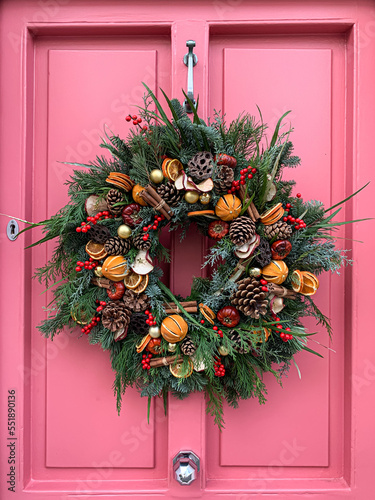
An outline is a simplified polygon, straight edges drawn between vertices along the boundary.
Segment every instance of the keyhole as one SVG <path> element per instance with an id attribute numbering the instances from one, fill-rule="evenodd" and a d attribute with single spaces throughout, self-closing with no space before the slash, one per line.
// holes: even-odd
<path id="1" fill-rule="evenodd" d="M 15 232 L 15 227 L 14 223 L 11 223 L 10 227 L 11 235 L 14 236 Z"/>

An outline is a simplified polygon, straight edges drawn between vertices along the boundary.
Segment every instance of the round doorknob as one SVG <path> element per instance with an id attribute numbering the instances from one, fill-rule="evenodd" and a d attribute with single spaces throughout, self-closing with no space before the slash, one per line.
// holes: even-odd
<path id="1" fill-rule="evenodd" d="M 198 456 L 193 452 L 189 451 L 181 451 L 174 457 L 173 462 L 173 467 L 176 481 L 183 485 L 189 485 L 197 478 L 197 474 L 200 468 L 200 460 Z"/>

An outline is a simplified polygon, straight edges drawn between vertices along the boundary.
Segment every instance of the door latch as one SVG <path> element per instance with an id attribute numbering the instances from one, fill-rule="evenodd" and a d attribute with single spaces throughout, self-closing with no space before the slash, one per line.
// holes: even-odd
<path id="1" fill-rule="evenodd" d="M 194 105 L 195 107 L 196 103 L 194 97 L 194 88 L 193 67 L 197 64 L 198 60 L 198 56 L 192 52 L 196 44 L 194 40 L 187 40 L 186 45 L 190 51 L 184 56 L 183 61 L 188 68 L 187 91 L 187 95 Z M 190 106 L 188 100 L 187 102 L 187 98 L 184 102 L 184 108 L 187 113 L 192 113 L 193 111 Z"/>
<path id="2" fill-rule="evenodd" d="M 7 236 L 10 241 L 14 241 L 17 237 L 19 232 L 19 228 L 18 223 L 15 219 L 12 219 L 8 222 L 6 232 L 7 232 Z"/>
<path id="3" fill-rule="evenodd" d="M 181 451 L 173 458 L 173 468 L 175 476 L 176 481 L 183 485 L 190 485 L 197 477 L 198 473 L 200 469 L 200 459 L 194 452 L 190 451 Z"/>

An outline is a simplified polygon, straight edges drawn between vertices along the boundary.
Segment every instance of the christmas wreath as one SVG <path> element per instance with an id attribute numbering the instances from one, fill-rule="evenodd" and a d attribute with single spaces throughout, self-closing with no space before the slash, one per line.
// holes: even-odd
<path id="1" fill-rule="evenodd" d="M 167 100 L 171 120 L 148 86 L 140 114 L 126 117 L 131 128 L 126 142 L 116 135 L 106 133 L 101 146 L 111 152 L 111 158 L 99 157 L 84 170 L 76 170 L 68 182 L 70 202 L 51 218 L 28 227 L 42 226 L 44 237 L 32 246 L 55 238 L 59 240 L 50 261 L 36 272 L 37 279 L 53 290 L 54 300 L 49 307 L 48 316 L 39 327 L 43 335 L 51 339 L 65 327 L 79 327 L 91 344 L 97 344 L 110 353 L 118 411 L 126 388 L 136 386 L 147 397 L 174 395 L 182 399 L 194 391 L 205 391 L 208 410 L 220 427 L 223 423 L 223 401 L 236 408 L 239 400 L 254 397 L 264 404 L 266 389 L 262 376 L 270 371 L 278 380 L 288 369 L 295 354 L 302 350 L 321 356 L 307 345 L 310 334 L 305 331 L 302 318 L 311 315 L 332 334 L 329 319 L 318 309 L 312 298 L 319 288 L 318 275 L 324 271 L 336 272 L 349 261 L 345 252 L 335 248 L 332 230 L 345 222 L 334 223 L 333 218 L 340 209 L 330 212 L 341 203 L 326 210 L 320 201 L 304 201 L 299 193 L 292 195 L 295 182 L 282 179 L 283 169 L 298 166 L 300 162 L 289 139 L 290 131 L 282 132 L 280 119 L 268 144 L 265 135 L 266 125 L 243 113 L 228 125 L 220 112 L 207 124 L 200 118 L 193 104 L 194 118 L 192 122 L 177 99 Z M 156 263 L 169 258 L 169 251 L 159 241 L 160 231 L 181 228 L 184 236 L 193 222 L 205 236 L 216 240 L 202 264 L 213 269 L 209 278 L 194 278 L 190 297 L 176 297 L 162 281 L 162 272 Z"/>

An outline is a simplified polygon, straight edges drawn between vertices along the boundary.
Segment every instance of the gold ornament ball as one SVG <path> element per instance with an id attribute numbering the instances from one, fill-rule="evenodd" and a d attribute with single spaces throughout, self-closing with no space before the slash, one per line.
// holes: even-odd
<path id="1" fill-rule="evenodd" d="M 160 328 L 157 326 L 153 326 L 149 328 L 149 334 L 152 338 L 156 338 L 160 337 L 161 333 L 160 332 Z"/>
<path id="2" fill-rule="evenodd" d="M 223 356 L 227 356 L 229 354 L 229 350 L 225 346 L 221 346 L 218 348 L 219 354 Z"/>
<path id="3" fill-rule="evenodd" d="M 261 274 L 261 269 L 254 267 L 255 268 L 250 268 L 249 273 L 250 276 L 255 277 L 259 277 Z"/>
<path id="4" fill-rule="evenodd" d="M 201 204 L 206 205 L 210 202 L 211 198 L 211 195 L 208 193 L 203 193 L 199 198 Z"/>
<path id="5" fill-rule="evenodd" d="M 127 225 L 123 224 L 118 227 L 117 232 L 118 236 L 123 239 L 126 239 L 130 237 L 132 233 L 132 229 Z"/>
<path id="6" fill-rule="evenodd" d="M 153 183 L 158 184 L 159 184 L 164 180 L 164 176 L 162 171 L 158 169 L 155 169 L 151 171 L 150 175 L 150 179 Z"/>
<path id="7" fill-rule="evenodd" d="M 168 346 L 168 351 L 171 352 L 175 352 L 177 347 L 177 344 L 169 343 Z"/>
<path id="8" fill-rule="evenodd" d="M 192 204 L 196 203 L 199 199 L 199 193 L 195 191 L 187 191 L 185 194 L 184 198 L 187 203 Z"/>
<path id="9" fill-rule="evenodd" d="M 103 276 L 102 271 L 102 267 L 98 266 L 99 267 L 96 267 L 94 272 L 97 277 L 101 277 Z"/>

